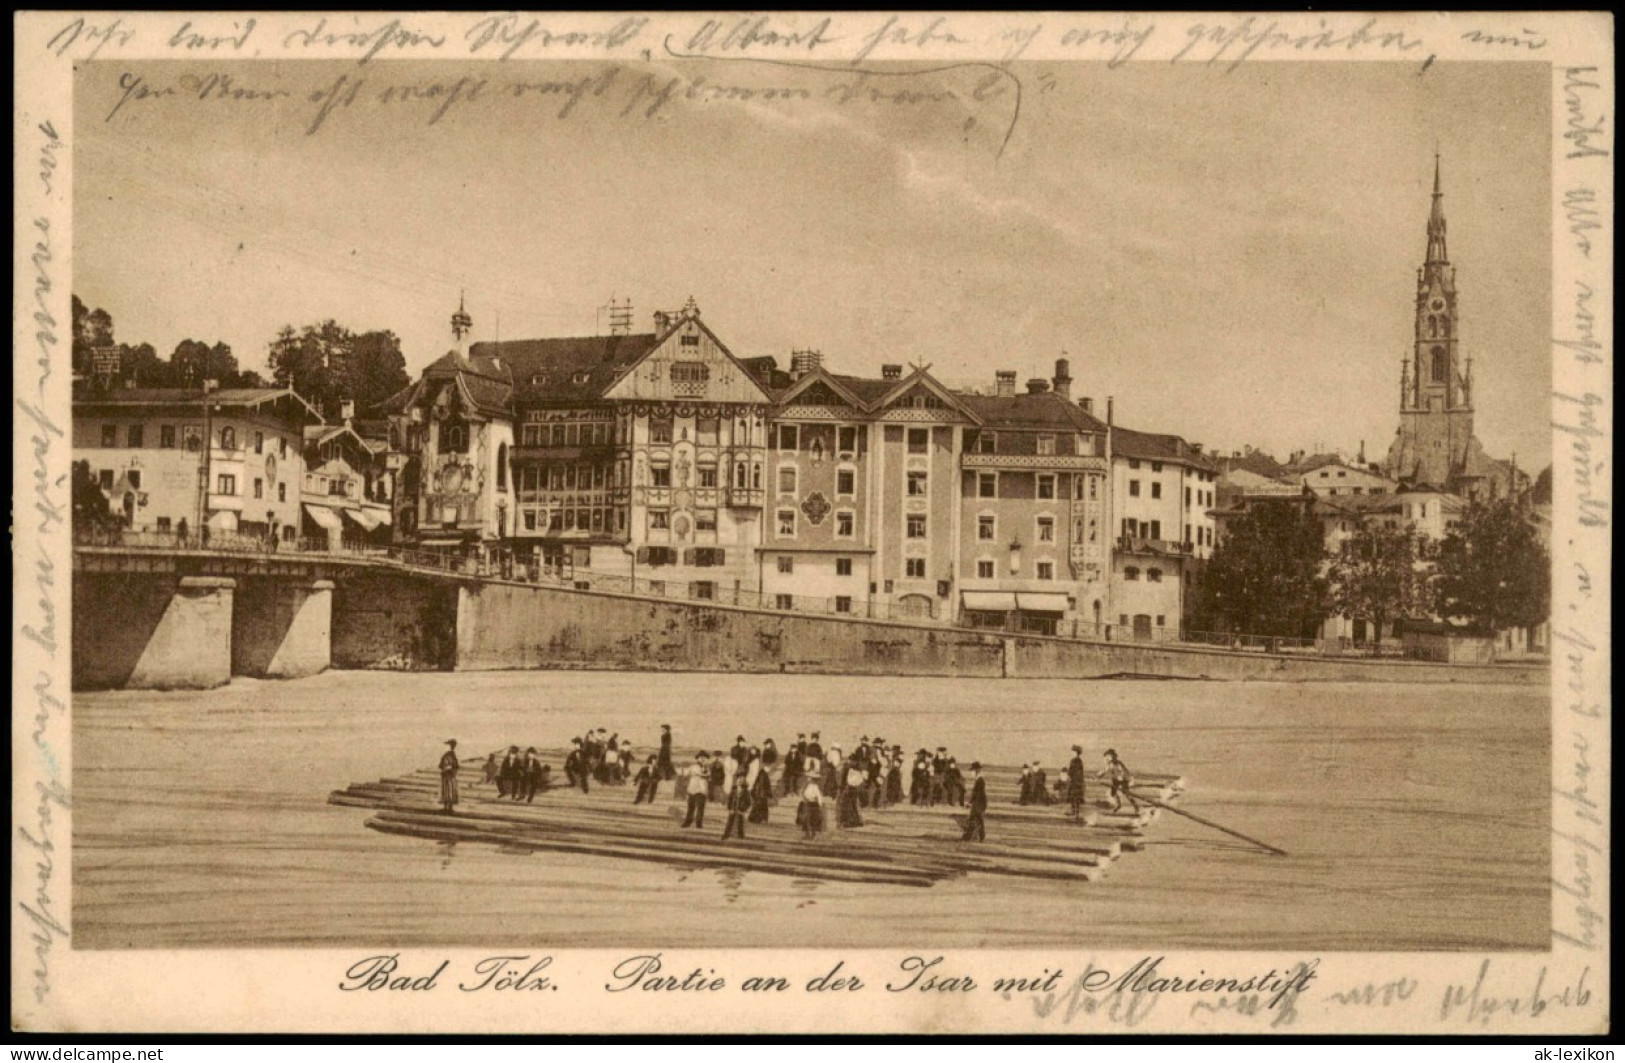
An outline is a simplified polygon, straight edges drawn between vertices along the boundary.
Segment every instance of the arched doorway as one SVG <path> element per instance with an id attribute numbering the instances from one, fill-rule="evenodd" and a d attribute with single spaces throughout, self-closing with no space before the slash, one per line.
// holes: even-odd
<path id="1" fill-rule="evenodd" d="M 933 602 L 928 596 L 921 594 L 909 594 L 898 598 L 896 605 L 896 615 L 900 617 L 919 619 L 931 619 L 933 611 Z"/>

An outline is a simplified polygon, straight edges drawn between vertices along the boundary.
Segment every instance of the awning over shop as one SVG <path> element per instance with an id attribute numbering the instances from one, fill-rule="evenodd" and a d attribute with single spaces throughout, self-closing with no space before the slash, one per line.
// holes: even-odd
<path id="1" fill-rule="evenodd" d="M 217 511 L 210 514 L 206 520 L 206 525 L 213 530 L 228 532 L 235 532 L 238 528 L 238 515 L 232 511 Z"/>
<path id="2" fill-rule="evenodd" d="M 342 532 L 342 520 L 339 515 L 327 507 L 306 503 L 303 507 L 307 515 L 319 525 L 330 532 L 337 531 Z"/>
<path id="3" fill-rule="evenodd" d="M 1064 613 L 1068 607 L 1068 598 L 1066 594 L 1022 592 L 1016 595 L 1018 608 L 1024 612 L 1045 612 Z"/>
<path id="4" fill-rule="evenodd" d="M 346 508 L 342 512 L 363 530 L 369 532 L 378 527 L 379 522 L 374 514 L 365 510 Z"/>
<path id="5" fill-rule="evenodd" d="M 379 525 L 388 526 L 392 525 L 392 513 L 386 509 L 370 511 L 373 515 Z"/>
<path id="6" fill-rule="evenodd" d="M 962 595 L 964 608 L 977 611 L 1008 612 L 1017 608 L 1016 594 L 1008 592 L 964 591 Z"/>

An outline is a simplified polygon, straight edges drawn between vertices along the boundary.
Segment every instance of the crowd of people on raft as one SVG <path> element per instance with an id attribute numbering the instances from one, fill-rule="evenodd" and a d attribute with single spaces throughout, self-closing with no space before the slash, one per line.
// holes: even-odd
<path id="1" fill-rule="evenodd" d="M 574 738 L 563 765 L 567 785 L 588 794 L 593 786 L 635 786 L 634 804 L 654 804 L 663 782 L 673 783 L 674 797 L 687 805 L 682 828 L 703 830 L 708 802 L 723 802 L 726 815 L 723 838 L 744 838 L 747 824 L 767 824 L 771 809 L 783 799 L 796 801 L 795 821 L 806 839 L 814 839 L 826 828 L 826 807 L 833 802 L 836 827 L 847 829 L 863 826 L 863 811 L 905 804 L 926 807 L 945 805 L 966 808 L 965 841 L 985 840 L 986 784 L 979 761 L 962 770 L 945 745 L 906 756 L 901 745 L 864 734 L 849 755 L 839 745 L 823 746 L 820 732 L 801 733 L 781 752 L 771 737 L 754 746 L 741 734 L 729 750 L 696 751 L 690 764 L 677 768 L 671 726 L 662 724 L 658 752 L 649 755 L 635 773 L 633 743 L 601 727 Z M 496 788 L 500 799 L 528 803 L 551 787 L 551 769 L 532 746 L 521 753 L 515 744 L 500 758 L 493 752 L 483 766 L 483 782 Z M 1038 760 L 1021 766 L 1017 803 L 1022 806 L 1067 804 L 1069 816 L 1082 816 L 1087 790 L 1082 746 L 1073 745 L 1071 760 L 1051 791 L 1046 772 Z M 1137 813 L 1140 806 L 1130 789 L 1134 778 L 1113 749 L 1106 750 L 1103 773 L 1116 812 L 1125 798 Z M 457 801 L 455 741 L 446 742 L 452 748 L 441 758 L 442 803 L 449 813 Z"/>

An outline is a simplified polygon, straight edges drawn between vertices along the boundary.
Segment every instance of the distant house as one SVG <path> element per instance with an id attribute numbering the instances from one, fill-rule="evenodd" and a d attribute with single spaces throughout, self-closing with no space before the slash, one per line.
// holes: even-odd
<path id="1" fill-rule="evenodd" d="M 1495 634 L 1429 620 L 1406 620 L 1399 623 L 1406 658 L 1452 664 L 1490 664 L 1496 659 L 1497 639 Z"/>

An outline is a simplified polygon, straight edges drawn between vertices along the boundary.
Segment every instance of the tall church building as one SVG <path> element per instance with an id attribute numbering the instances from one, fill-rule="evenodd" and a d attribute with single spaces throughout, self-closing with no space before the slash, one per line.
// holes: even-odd
<path id="1" fill-rule="evenodd" d="M 1425 263 L 1418 271 L 1413 348 L 1402 369 L 1399 429 L 1382 468 L 1387 476 L 1409 487 L 1430 487 L 1467 498 L 1495 499 L 1520 496 L 1529 484 L 1513 463 L 1490 458 L 1474 435 L 1473 366 L 1471 355 L 1463 353 L 1455 270 L 1449 261 L 1438 156 L 1428 225 Z"/>

